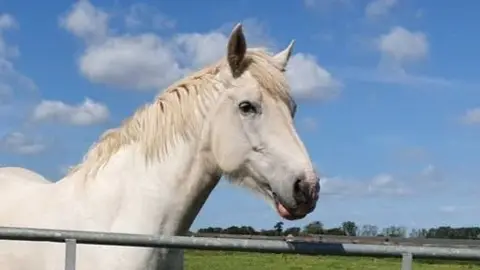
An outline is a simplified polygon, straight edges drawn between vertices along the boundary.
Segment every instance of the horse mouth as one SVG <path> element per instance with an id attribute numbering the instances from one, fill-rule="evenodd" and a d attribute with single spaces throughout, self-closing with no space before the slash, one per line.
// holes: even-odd
<path id="1" fill-rule="evenodd" d="M 273 203 L 278 214 L 283 218 L 287 220 L 296 220 L 304 218 L 306 216 L 306 212 L 305 214 L 299 214 L 295 213 L 292 209 L 288 207 L 283 203 L 282 202 L 281 198 L 275 193 L 269 185 L 265 186 L 266 191 L 269 196 L 273 201 Z"/>
<path id="2" fill-rule="evenodd" d="M 287 220 L 296 220 L 304 218 L 307 215 L 305 214 L 298 214 L 293 211 L 289 208 L 284 205 L 286 204 L 283 204 L 278 196 L 274 193 L 273 192 L 273 196 L 276 209 L 278 214 L 283 218 Z"/>

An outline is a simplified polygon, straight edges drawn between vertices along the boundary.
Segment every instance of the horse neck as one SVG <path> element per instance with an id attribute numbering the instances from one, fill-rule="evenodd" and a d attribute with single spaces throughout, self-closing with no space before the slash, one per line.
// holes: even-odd
<path id="1" fill-rule="evenodd" d="M 198 150 L 204 142 L 193 140 L 189 142 L 183 142 L 176 145 L 175 149 L 171 149 L 169 156 L 162 161 L 148 162 L 138 142 L 123 147 L 109 159 L 108 163 L 97 171 L 94 178 L 85 177 L 85 173 L 80 169 L 70 177 L 76 178 L 77 186 L 81 186 L 86 200 L 86 207 L 97 223 L 102 225 L 99 229 L 120 232 L 151 234 L 164 234 L 168 235 L 183 234 L 188 230 L 210 193 L 218 182 L 220 176 L 216 168 L 212 165 L 210 156 L 207 152 Z"/>

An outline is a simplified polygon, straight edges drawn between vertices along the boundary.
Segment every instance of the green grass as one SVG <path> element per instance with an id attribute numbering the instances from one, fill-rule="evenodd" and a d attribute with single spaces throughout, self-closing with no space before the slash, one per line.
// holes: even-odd
<path id="1" fill-rule="evenodd" d="M 334 269 L 351 270 L 364 269 L 368 270 L 372 269 L 379 270 L 401 270 L 401 259 L 391 258 L 348 257 L 332 256 L 310 256 L 296 255 L 274 254 L 267 254 L 236 252 L 220 251 L 201 251 L 189 250 L 185 252 L 185 269 L 190 270 L 289 270 Z M 422 260 L 414 259 L 413 270 L 434 270 L 480 269 L 480 264 L 476 264 L 465 262 L 453 262 Z"/>

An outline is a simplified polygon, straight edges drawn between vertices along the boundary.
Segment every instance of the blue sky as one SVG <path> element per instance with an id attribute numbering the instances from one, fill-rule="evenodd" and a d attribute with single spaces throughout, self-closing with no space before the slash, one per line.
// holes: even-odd
<path id="1" fill-rule="evenodd" d="M 55 181 L 61 177 L 66 167 L 78 163 L 87 149 L 105 129 L 116 126 L 142 104 L 152 99 L 158 91 L 191 70 L 215 60 L 223 53 L 227 35 L 236 22 L 242 21 L 249 43 L 280 50 L 295 38 L 296 44 L 288 75 L 299 104 L 299 111 L 296 119 L 298 130 L 322 176 L 322 193 L 317 210 L 305 220 L 285 223 L 289 226 L 302 225 L 309 221 L 320 220 L 328 226 L 334 226 L 345 220 L 353 220 L 361 224 L 398 225 L 417 227 L 447 224 L 458 226 L 477 224 L 479 191 L 480 133 L 479 46 L 478 30 L 480 1 L 464 1 L 453 6 L 447 1 L 380 0 L 230 1 L 147 1 L 139 2 L 119 0 L 83 1 L 73 5 L 67 1 L 48 1 L 36 6 L 25 0 L 9 1 L 1 0 L 0 8 L 0 164 L 23 166 L 37 171 Z M 222 183 L 216 188 L 195 222 L 194 227 L 240 224 L 269 228 L 280 218 L 267 204 L 245 190 Z"/>

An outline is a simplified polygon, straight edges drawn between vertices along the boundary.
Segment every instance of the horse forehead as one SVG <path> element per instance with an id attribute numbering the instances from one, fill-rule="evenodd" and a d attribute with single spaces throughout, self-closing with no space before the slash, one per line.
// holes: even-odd
<path id="1" fill-rule="evenodd" d="M 237 97 L 237 99 L 241 99 L 256 100 L 261 101 L 263 98 L 264 93 L 262 93 L 261 89 L 260 89 L 258 84 L 249 84 L 239 88 L 233 89 L 233 95 Z"/>
<path id="2" fill-rule="evenodd" d="M 273 91 L 262 91 L 262 96 L 266 102 L 267 99 L 271 105 L 276 108 L 281 108 L 281 110 L 285 110 L 289 112 L 290 114 L 294 115 L 296 111 L 296 107 L 297 107 L 295 100 L 289 95 L 282 95 L 277 93 Z"/>

